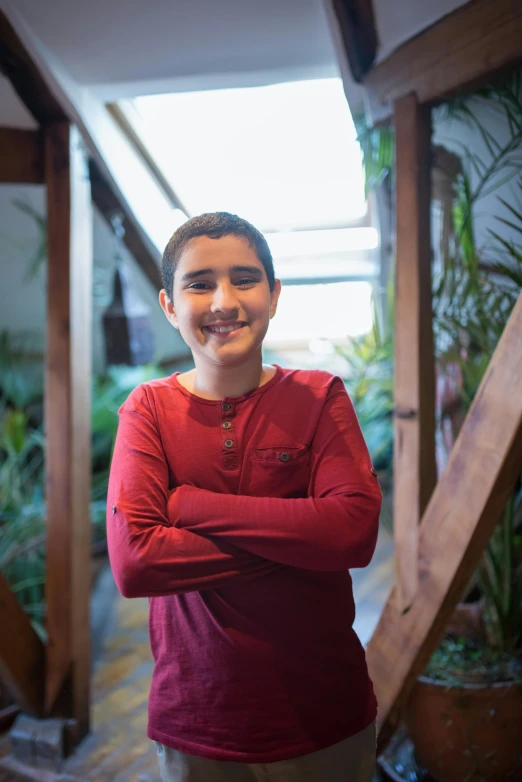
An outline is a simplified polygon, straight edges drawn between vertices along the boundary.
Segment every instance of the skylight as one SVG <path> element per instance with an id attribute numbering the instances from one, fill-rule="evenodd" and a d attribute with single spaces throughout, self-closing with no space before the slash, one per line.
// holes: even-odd
<path id="1" fill-rule="evenodd" d="M 281 232 L 335 228 L 346 228 L 359 222 L 366 212 L 360 150 L 355 137 L 355 129 L 339 78 L 272 85 L 261 87 L 146 96 L 119 104 L 190 214 L 221 210 L 234 212 L 248 219 L 264 232 Z"/>

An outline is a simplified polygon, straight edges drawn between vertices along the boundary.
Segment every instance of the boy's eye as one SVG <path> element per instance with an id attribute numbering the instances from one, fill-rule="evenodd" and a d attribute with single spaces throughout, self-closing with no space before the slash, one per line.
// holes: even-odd
<path id="1" fill-rule="evenodd" d="M 191 283 L 188 287 L 188 289 L 197 290 L 209 289 L 211 286 L 207 283 L 200 282 Z M 242 278 L 233 284 L 241 286 L 253 284 L 257 282 L 257 280 L 253 278 Z"/>

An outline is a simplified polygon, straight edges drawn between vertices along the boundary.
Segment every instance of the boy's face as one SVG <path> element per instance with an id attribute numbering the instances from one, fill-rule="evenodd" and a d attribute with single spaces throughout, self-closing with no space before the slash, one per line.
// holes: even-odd
<path id="1" fill-rule="evenodd" d="M 274 291 L 270 292 L 265 270 L 255 251 L 244 238 L 228 235 L 216 240 L 204 236 L 193 239 L 184 249 L 175 271 L 172 303 L 163 289 L 160 294 L 160 303 L 170 323 L 177 329 L 193 353 L 195 360 L 199 357 L 216 364 L 235 366 L 243 363 L 260 351 L 270 320 L 275 314 L 281 286 L 278 279 L 275 284 Z"/>

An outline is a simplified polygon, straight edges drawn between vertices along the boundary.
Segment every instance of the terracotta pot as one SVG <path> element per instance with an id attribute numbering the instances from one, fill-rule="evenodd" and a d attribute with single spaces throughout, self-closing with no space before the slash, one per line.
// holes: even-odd
<path id="1" fill-rule="evenodd" d="M 484 616 L 486 605 L 485 598 L 468 603 L 461 602 L 457 604 L 449 621 L 445 630 L 445 634 L 459 638 L 480 639 L 486 642 L 488 641 L 487 631 L 484 620 Z"/>
<path id="2" fill-rule="evenodd" d="M 511 682 L 492 684 L 468 684 L 455 687 L 420 676 L 406 707 L 405 720 L 419 762 L 436 782 L 504 782 L 522 780 L 522 682 Z"/>

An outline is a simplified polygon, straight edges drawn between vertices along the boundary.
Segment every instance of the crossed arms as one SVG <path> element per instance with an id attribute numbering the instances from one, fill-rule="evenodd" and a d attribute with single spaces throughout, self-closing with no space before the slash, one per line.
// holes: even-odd
<path id="1" fill-rule="evenodd" d="M 286 566 L 322 571 L 340 571 L 368 565 L 375 547 L 381 499 L 381 494 L 352 405 L 341 381 L 335 380 L 330 389 L 311 447 L 311 475 L 308 498 L 293 499 L 222 494 L 184 484 L 169 492 L 168 472 L 159 432 L 143 388 L 136 389 L 122 409 L 109 481 L 107 533 L 111 563 L 118 589 L 126 597 L 167 595 L 227 586 L 258 578 Z"/>

